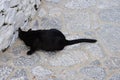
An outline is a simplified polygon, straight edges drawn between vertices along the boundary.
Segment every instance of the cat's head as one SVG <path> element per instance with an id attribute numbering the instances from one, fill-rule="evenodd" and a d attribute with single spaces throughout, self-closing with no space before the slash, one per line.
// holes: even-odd
<path id="1" fill-rule="evenodd" d="M 23 32 L 21 28 L 19 28 L 18 31 L 18 35 L 20 39 L 23 39 L 25 35 L 26 32 L 24 30 Z"/>
<path id="2" fill-rule="evenodd" d="M 30 29 L 27 31 L 22 31 L 22 29 L 20 27 L 18 30 L 19 35 L 18 33 L 19 38 L 23 40 L 23 39 L 27 33 L 32 31 L 32 29 Z"/>
<path id="3" fill-rule="evenodd" d="M 20 28 L 18 28 L 18 32 L 22 32 L 22 29 Z"/>

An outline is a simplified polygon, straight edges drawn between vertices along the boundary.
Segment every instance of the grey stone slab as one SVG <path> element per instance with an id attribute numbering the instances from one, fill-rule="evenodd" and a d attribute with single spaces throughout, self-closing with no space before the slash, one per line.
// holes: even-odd
<path id="1" fill-rule="evenodd" d="M 0 26 L 2 26 L 4 22 L 5 16 L 3 16 L 0 12 Z"/>
<path id="2" fill-rule="evenodd" d="M 32 27 L 30 28 L 33 30 L 38 30 L 39 28 L 39 21 L 36 19 L 32 21 L 31 24 Z M 31 27 L 27 27 L 28 29 L 27 30 L 31 29 L 29 28 Z"/>
<path id="3" fill-rule="evenodd" d="M 10 7 L 12 7 L 20 4 L 20 1 L 18 0 L 11 0 L 10 3 Z"/>
<path id="4" fill-rule="evenodd" d="M 25 70 L 24 69 L 20 69 L 16 71 L 14 75 L 9 79 L 11 80 L 30 80 L 27 78 L 27 74 Z"/>
<path id="5" fill-rule="evenodd" d="M 62 0 L 47 0 L 45 1 L 56 3 L 58 3 Z"/>
<path id="6" fill-rule="evenodd" d="M 20 55 L 22 51 L 28 50 L 26 49 L 28 48 L 24 45 L 18 45 L 14 47 L 13 47 L 11 52 L 16 56 Z"/>
<path id="7" fill-rule="evenodd" d="M 35 54 L 34 54 L 30 56 L 21 56 L 17 58 L 15 58 L 13 62 L 15 66 L 31 66 L 38 62 L 39 58 L 39 55 Z"/>
<path id="8" fill-rule="evenodd" d="M 25 15 L 23 11 L 18 11 L 20 12 L 16 13 L 15 18 L 15 26 L 16 28 L 20 27 L 24 25 L 26 19 Z"/>
<path id="9" fill-rule="evenodd" d="M 10 53 L 6 53 L 4 54 L 0 54 L 0 61 L 4 63 L 5 63 L 12 59 L 12 55 L 11 57 Z"/>
<path id="10" fill-rule="evenodd" d="M 51 79 L 56 80 L 80 80 L 78 79 L 84 80 L 83 77 L 82 77 L 77 73 L 77 69 L 72 70 L 68 70 L 68 72 L 66 69 L 62 69 L 61 72 L 60 70 L 58 74 L 57 71 L 54 75 L 55 77 Z M 59 74 L 60 73 L 62 74 Z M 78 75 L 79 75 L 79 76 L 78 77 Z"/>
<path id="11" fill-rule="evenodd" d="M 1 1 L 2 5 L 1 7 L 3 7 L 1 8 L 7 10 L 10 6 L 10 1 L 4 0 L 5 1 Z"/>
<path id="12" fill-rule="evenodd" d="M 40 66 L 37 66 L 33 68 L 31 72 L 36 78 L 38 80 L 45 80 L 48 79 L 46 80 L 51 79 L 49 77 L 52 73 L 53 72 L 48 69 L 46 69 Z"/>
<path id="13" fill-rule="evenodd" d="M 12 66 L 2 65 L 0 65 L 0 80 L 7 80 L 8 76 L 11 74 L 14 69 Z"/>
<path id="14" fill-rule="evenodd" d="M 98 60 L 94 60 L 96 61 L 92 61 L 90 64 L 90 65 L 97 66 L 101 65 L 101 62 Z"/>
<path id="15" fill-rule="evenodd" d="M 120 80 L 120 73 L 117 73 L 113 75 L 112 76 L 109 80 Z"/>
<path id="16" fill-rule="evenodd" d="M 115 7 L 119 7 L 120 5 L 120 0 L 98 0 L 97 5 L 98 8 L 103 9 L 107 9 L 108 8 L 109 9 Z"/>
<path id="17" fill-rule="evenodd" d="M 9 24 L 15 24 L 16 17 L 16 13 L 17 13 L 16 9 L 8 9 L 7 12 L 5 19 L 5 23 L 6 22 Z"/>
<path id="18" fill-rule="evenodd" d="M 101 28 L 97 33 L 98 33 L 98 37 L 102 40 L 99 41 L 102 41 L 103 47 L 104 45 L 107 50 L 108 48 L 108 52 L 109 51 L 113 54 L 108 54 L 111 55 L 119 55 L 120 51 L 120 44 L 119 46 L 120 40 L 120 27 L 118 26 L 114 26 L 106 24 L 102 25 L 101 26 L 100 24 Z"/>
<path id="19" fill-rule="evenodd" d="M 96 0 L 71 0 L 66 3 L 68 4 L 65 4 L 65 7 L 72 9 L 79 9 L 84 8 L 88 8 L 92 6 L 96 5 Z"/>
<path id="20" fill-rule="evenodd" d="M 52 66 L 69 66 L 81 63 L 84 63 L 87 59 L 88 61 L 88 57 L 87 54 L 81 51 L 77 50 L 72 50 L 74 51 L 70 50 L 69 51 L 65 51 L 60 53 L 64 53 L 64 54 L 60 56 L 56 56 L 56 57 L 49 61 Z"/>
<path id="21" fill-rule="evenodd" d="M 120 58 L 116 57 L 110 57 L 110 58 L 104 61 L 104 65 L 110 70 L 115 69 L 120 69 Z"/>
<path id="22" fill-rule="evenodd" d="M 104 58 L 106 56 L 104 52 L 100 46 L 98 45 L 96 44 L 98 43 L 93 43 L 95 44 L 87 44 L 84 48 L 85 51 L 91 56 L 98 59 L 100 58 Z M 99 41 L 98 40 L 98 42 L 99 42 Z"/>
<path id="23" fill-rule="evenodd" d="M 11 45 L 11 43 L 14 39 L 14 34 L 13 36 L 14 31 L 14 27 L 11 25 L 5 25 L 7 26 L 2 26 L 0 29 L 0 50 L 2 50 L 8 47 L 8 44 Z"/>
<path id="24" fill-rule="evenodd" d="M 63 10 L 61 8 L 57 7 L 53 8 L 50 8 L 48 15 L 52 17 L 57 17 L 61 18 L 62 12 Z"/>
<path id="25" fill-rule="evenodd" d="M 114 8 L 110 9 L 105 9 L 100 11 L 99 15 L 101 20 L 111 22 L 118 22 L 119 24 L 120 20 L 120 8 Z"/>
<path id="26" fill-rule="evenodd" d="M 85 67 L 80 70 L 81 73 L 92 78 L 96 80 L 105 80 L 106 74 L 105 70 L 103 68 L 96 66 L 87 66 L 89 67 Z"/>
<path id="27" fill-rule="evenodd" d="M 65 25 L 64 29 L 66 32 L 73 33 L 80 33 L 81 31 L 85 31 L 90 29 L 91 25 L 90 27 L 90 16 L 88 12 L 86 11 L 80 12 L 82 11 L 75 11 L 73 12 L 68 12 L 64 13 L 64 19 Z"/>
<path id="28" fill-rule="evenodd" d="M 41 21 L 41 27 L 47 29 L 53 28 L 60 29 L 61 29 L 62 25 L 61 19 L 60 21 L 58 18 L 42 18 Z"/>
<path id="29" fill-rule="evenodd" d="M 39 18 L 40 17 L 42 17 L 46 16 L 47 13 L 45 9 L 43 8 L 41 8 L 38 13 Z"/>

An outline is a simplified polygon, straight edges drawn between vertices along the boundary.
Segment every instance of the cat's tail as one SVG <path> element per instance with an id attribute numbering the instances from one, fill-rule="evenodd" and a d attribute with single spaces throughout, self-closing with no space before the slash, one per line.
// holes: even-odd
<path id="1" fill-rule="evenodd" d="M 94 39 L 76 39 L 74 40 L 66 40 L 66 45 L 70 45 L 80 43 L 86 42 L 89 43 L 94 43 L 98 41 Z"/>

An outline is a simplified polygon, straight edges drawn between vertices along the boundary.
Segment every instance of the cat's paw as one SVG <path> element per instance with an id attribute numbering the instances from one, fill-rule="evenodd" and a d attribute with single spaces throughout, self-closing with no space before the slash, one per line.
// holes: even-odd
<path id="1" fill-rule="evenodd" d="M 28 50 L 27 55 L 32 55 L 34 53 L 30 51 L 29 52 Z"/>

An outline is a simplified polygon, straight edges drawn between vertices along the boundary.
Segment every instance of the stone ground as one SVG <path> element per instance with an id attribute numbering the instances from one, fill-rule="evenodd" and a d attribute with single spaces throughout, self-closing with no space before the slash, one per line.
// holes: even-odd
<path id="1" fill-rule="evenodd" d="M 65 35 L 67 39 L 84 38 L 94 38 L 98 40 L 98 42 L 94 44 L 87 43 L 83 43 L 70 46 L 66 47 L 64 50 L 57 52 L 50 52 L 38 51 L 34 54 L 30 56 L 27 56 L 26 53 L 28 49 L 18 38 L 16 41 L 7 51 L 3 53 L 1 51 L 0 56 L 0 80 L 120 80 L 120 0 L 43 0 L 41 4 L 41 9 L 39 10 L 31 24 L 28 24 L 29 28 L 36 29 L 43 29 L 56 28 L 62 31 Z"/>

